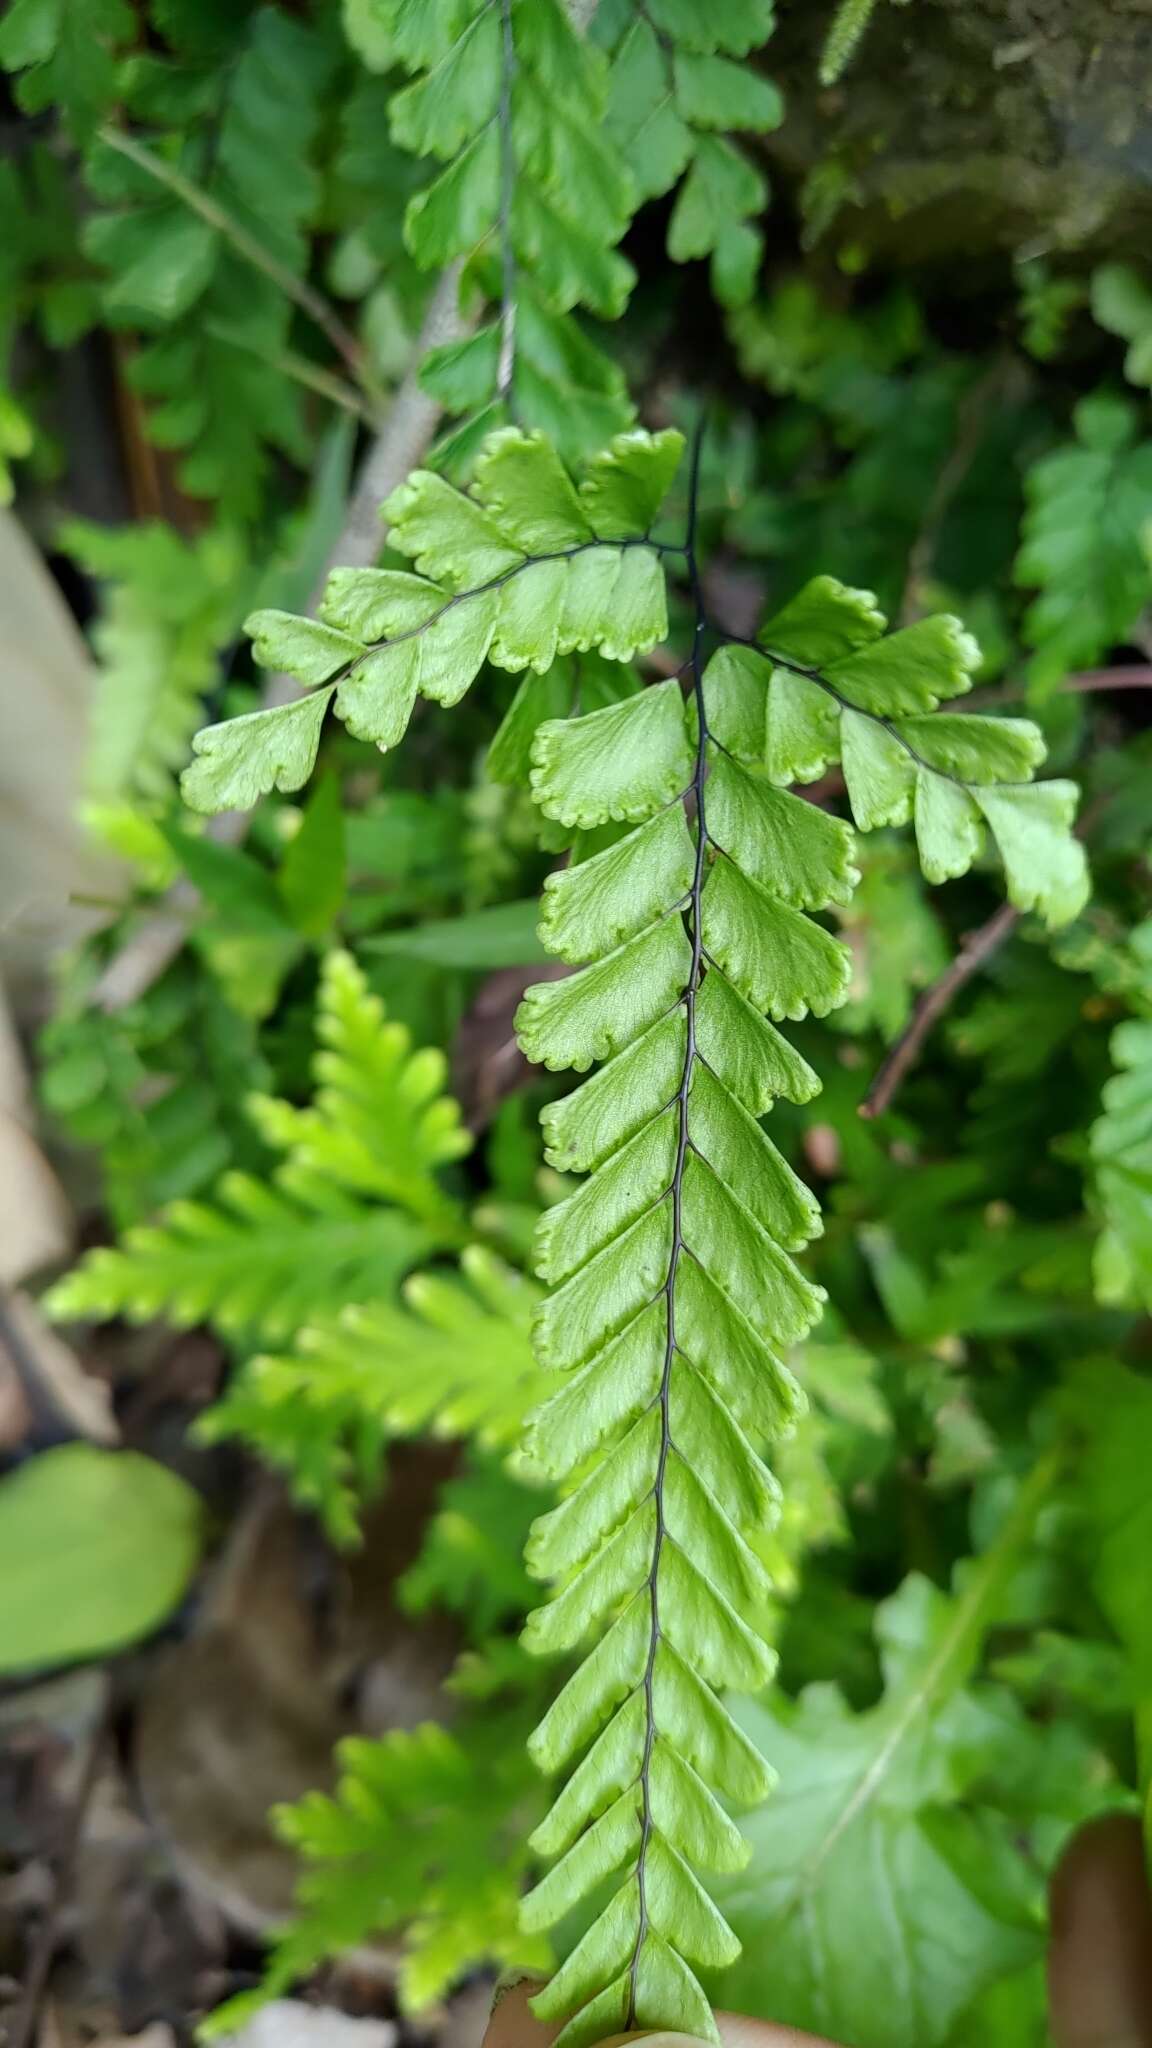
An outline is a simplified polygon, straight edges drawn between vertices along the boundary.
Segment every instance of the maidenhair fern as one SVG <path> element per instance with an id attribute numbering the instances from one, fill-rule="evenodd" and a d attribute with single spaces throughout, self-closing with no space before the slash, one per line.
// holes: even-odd
<path id="1" fill-rule="evenodd" d="M 914 818 L 922 866 L 933 881 L 964 873 L 992 831 L 1015 903 L 1057 923 L 1079 910 L 1087 887 L 1083 853 L 1070 833 L 1073 785 L 1030 782 L 1044 749 L 1032 725 L 938 710 L 968 687 L 978 650 L 954 618 L 934 617 L 889 635 L 871 596 L 819 576 L 747 642 L 712 626 L 702 599 L 692 468 L 689 528 L 682 542 L 651 538 L 681 448 L 678 435 L 625 434 L 573 480 L 543 437 L 502 429 L 484 445 L 468 492 L 419 472 L 387 507 L 394 542 L 416 569 L 334 572 L 318 623 L 263 613 L 250 622 L 259 654 L 316 687 L 295 706 L 208 730 L 186 782 L 193 801 L 218 806 L 273 782 L 296 789 L 307 774 L 327 705 L 382 748 L 399 742 L 419 696 L 454 704 L 485 662 L 545 679 L 573 649 L 623 663 L 664 637 L 664 564 L 681 566 L 696 619 L 687 672 L 558 719 L 546 690 L 522 692 L 504 752 L 527 765 L 537 806 L 572 858 L 547 881 L 540 930 L 547 948 L 576 971 L 528 991 L 517 1024 L 530 1059 L 589 1076 L 543 1115 L 549 1160 L 586 1180 L 540 1221 L 536 1268 L 549 1289 L 534 1318 L 537 1358 L 564 1381 L 528 1425 L 529 1458 L 567 1492 L 531 1533 L 529 1566 L 554 1589 L 524 1632 L 533 1653 L 580 1659 L 531 1739 L 532 1754 L 548 1773 L 570 1773 L 532 1841 L 554 1865 L 525 1901 L 525 1929 L 541 1933 L 590 1897 L 593 1919 L 534 2007 L 572 2048 L 623 2028 L 676 2026 L 715 2039 L 709 2003 L 695 1973 L 731 1961 L 739 1945 L 695 1873 L 738 1869 L 747 1850 L 726 1808 L 763 1799 L 771 1775 L 725 1703 L 770 1678 L 773 1655 L 748 1617 L 764 1610 L 770 1584 L 750 1537 L 771 1525 L 779 1490 L 761 1452 L 794 1424 L 803 1401 L 785 1356 L 818 1319 L 823 1297 L 795 1260 L 820 1227 L 818 1208 L 759 1123 L 777 1097 L 804 1104 L 820 1081 L 776 1025 L 833 1010 L 849 991 L 849 950 L 819 918 L 849 903 L 856 881 L 851 826 L 790 791 L 840 761 L 855 823 L 865 830 Z M 277 732 L 309 731 L 289 762 Z"/>

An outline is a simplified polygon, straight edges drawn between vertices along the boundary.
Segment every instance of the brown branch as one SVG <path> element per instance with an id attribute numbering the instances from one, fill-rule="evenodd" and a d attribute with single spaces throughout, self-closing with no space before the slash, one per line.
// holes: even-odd
<path id="1" fill-rule="evenodd" d="M 915 1065 L 934 1026 L 958 993 L 1008 938 L 1020 921 L 1020 912 L 1008 904 L 1002 904 L 988 921 L 966 937 L 952 963 L 917 999 L 909 1023 L 884 1058 L 859 1108 L 858 1115 L 870 1120 L 886 1112 L 910 1069 Z"/>

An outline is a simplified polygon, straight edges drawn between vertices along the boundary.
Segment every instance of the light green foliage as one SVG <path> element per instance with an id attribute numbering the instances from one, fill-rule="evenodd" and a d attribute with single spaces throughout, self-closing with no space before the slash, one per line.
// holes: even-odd
<path id="1" fill-rule="evenodd" d="M 1152 442 L 1138 440 L 1137 409 L 1122 397 L 1101 391 L 1077 404 L 1073 416 L 1077 440 L 1040 458 L 1027 475 L 1028 509 L 1015 565 L 1015 579 L 1023 588 L 1040 590 L 1024 617 L 1025 638 L 1035 651 L 1030 667 L 1031 684 L 1038 696 L 1047 696 L 1071 671 L 1097 663 L 1116 642 L 1126 639 L 1152 592 L 1152 573 L 1144 534 L 1152 503 Z"/>
<path id="2" fill-rule="evenodd" d="M 1112 1304 L 1152 1306 L 1152 1017 L 1142 1016 L 1119 1025 L 1112 1037 L 1113 1061 L 1117 1070 L 1102 1090 L 1101 1113 L 1091 1130 L 1094 1192 L 1104 1225 L 1095 1249 L 1096 1288 L 1101 1299 Z"/>
<path id="3" fill-rule="evenodd" d="M 752 296 L 763 252 L 763 235 L 755 223 L 768 198 L 768 184 L 757 164 L 730 139 L 732 132 L 762 133 L 776 128 L 784 113 L 779 90 L 749 61 L 770 36 L 774 18 L 773 0 L 721 0 L 704 10 L 677 0 L 654 0 L 642 10 L 615 3 L 598 10 L 594 32 L 612 52 L 608 130 L 632 173 L 640 198 L 651 199 L 679 187 L 668 229 L 668 252 L 676 262 L 710 256 L 713 287 L 722 305 L 741 305 Z"/>
<path id="4" fill-rule="evenodd" d="M 237 631 L 249 579 L 237 535 L 212 528 L 196 542 L 184 542 L 171 528 L 157 523 L 116 530 L 75 520 L 64 527 L 60 540 L 74 562 L 105 585 L 103 608 L 92 635 L 99 671 L 91 721 L 86 786 L 92 802 L 105 807 L 166 797 L 187 758 L 190 738 L 202 715 L 202 700 L 217 684 L 222 653 Z"/>
<path id="5" fill-rule="evenodd" d="M 529 1323 L 536 1290 L 480 1245 L 464 1251 L 459 1279 L 438 1271 L 412 1275 L 403 1288 L 403 1307 L 389 1299 L 377 1282 L 376 1297 L 302 1325 L 289 1352 L 257 1356 L 244 1367 L 201 1427 L 210 1440 L 240 1436 L 288 1473 L 296 1498 L 321 1514 L 334 1541 L 356 1541 L 358 1502 L 378 1481 L 382 1451 L 389 1438 L 424 1434 L 469 1437 L 481 1446 L 510 1454 L 519 1440 L 525 1416 L 540 1396 L 540 1379 L 530 1344 Z"/>
<path id="6" fill-rule="evenodd" d="M 486 659 L 505 670 L 547 672 L 558 655 L 591 648 L 618 662 L 653 647 L 667 631 L 665 589 L 659 554 L 644 541 L 678 459 L 681 438 L 673 432 L 624 434 L 588 462 L 577 484 L 543 436 L 505 428 L 487 438 L 467 493 L 430 471 L 415 471 L 386 506 L 392 546 L 413 561 L 415 572 L 382 569 L 332 570 L 317 622 L 268 609 L 248 620 L 258 661 L 291 674 L 317 693 L 299 703 L 208 728 L 196 737 L 197 760 L 184 778 L 188 802 L 204 810 L 220 810 L 274 785 L 289 792 L 303 785 L 315 757 L 322 719 L 329 702 L 354 735 L 388 750 L 402 739 L 418 695 L 451 706 L 466 693 Z"/>
<path id="7" fill-rule="evenodd" d="M 177 1605 L 197 1564 L 201 1540 L 200 1502 L 183 1480 L 145 1456 L 75 1443 L 46 1452 L 0 1480 L 0 1540 L 6 1564 L 0 1588 L 0 1673 L 11 1675 L 112 1654 L 155 1630 Z"/>
<path id="8" fill-rule="evenodd" d="M 233 1170 L 222 1176 L 212 1201 L 174 1202 L 156 1222 L 133 1225 L 119 1248 L 95 1250 L 52 1291 L 52 1306 L 57 1317 L 126 1315 L 140 1321 L 161 1312 L 178 1325 L 210 1320 L 223 1331 L 283 1338 L 308 1316 L 344 1301 L 387 1296 L 404 1273 L 435 1247 L 460 1241 L 460 1212 L 439 1186 L 437 1168 L 467 1149 L 455 1104 L 443 1095 L 444 1061 L 437 1051 L 412 1052 L 405 1028 L 388 1023 L 349 956 L 335 953 L 326 962 L 319 994 L 315 1105 L 305 1111 L 274 1098 L 254 1097 L 250 1111 L 265 1140 L 282 1158 L 268 1181 Z"/>
<path id="9" fill-rule="evenodd" d="M 825 41 L 820 63 L 820 80 L 825 87 L 836 84 L 850 64 L 874 11 L 876 0 L 840 0 Z"/>
<path id="10" fill-rule="evenodd" d="M 275 1944 L 261 1990 L 233 1999 L 211 2016 L 210 2037 L 232 2031 L 270 1997 L 279 1995 L 331 1953 L 349 1950 L 382 1933 L 404 1932 L 404 1951 L 396 1986 L 405 2010 L 421 2010 L 440 1996 L 465 1972 L 487 1962 L 547 1969 L 551 1956 L 546 1942 L 527 1942 L 518 1923 L 518 1904 L 527 1858 L 521 1821 L 532 1792 L 525 1760 L 523 1714 L 498 1703 L 488 1712 L 475 1712 L 457 1733 L 429 1723 L 374 1740 L 351 1738 L 340 1746 L 341 1779 L 333 1798 L 316 1793 L 275 1813 L 278 1831 L 304 1860 L 294 1919 Z"/>
<path id="11" fill-rule="evenodd" d="M 746 1854 L 715 1793 L 741 1804 L 764 1796 L 769 1776 L 732 1721 L 721 1692 L 757 1689 L 772 1672 L 772 1654 L 743 1616 L 765 1600 L 769 1582 L 745 1536 L 773 1516 L 776 1489 L 753 1443 L 791 1425 L 802 1399 L 782 1359 L 818 1316 L 822 1298 L 789 1257 L 820 1229 L 816 1206 L 755 1121 L 780 1092 L 805 1100 L 815 1083 L 761 1013 L 784 1019 L 828 1012 L 847 992 L 847 952 L 804 912 L 844 898 L 855 879 L 848 832 L 695 734 L 677 685 L 667 683 L 616 706 L 541 728 L 534 747 L 536 794 L 546 814 L 585 825 L 624 818 L 635 828 L 621 841 L 551 879 L 543 930 L 554 951 L 592 962 L 577 974 L 529 992 L 516 1021 L 527 1054 L 551 1067 L 609 1064 L 544 1118 L 553 1162 L 594 1171 L 583 1187 L 542 1220 L 536 1263 L 554 1289 L 536 1316 L 540 1362 L 573 1376 L 530 1426 L 529 1454 L 557 1479 L 583 1467 L 583 1484 L 535 1528 L 528 1554 L 533 1572 L 556 1583 L 552 1601 L 529 1618 L 524 1642 L 550 1655 L 597 1639 L 532 1738 L 536 1761 L 553 1773 L 585 1755 L 535 1836 L 538 1848 L 560 1859 L 525 1903 L 526 1926 L 547 1927 L 612 1877 L 611 1897 L 534 2007 L 544 2019 L 568 2019 L 563 2040 L 578 2043 L 636 2025 L 678 2024 L 713 2039 L 711 2012 L 693 1970 L 731 1962 L 738 1947 L 691 1868 L 732 1869 Z M 693 828 L 676 798 L 696 789 Z"/>

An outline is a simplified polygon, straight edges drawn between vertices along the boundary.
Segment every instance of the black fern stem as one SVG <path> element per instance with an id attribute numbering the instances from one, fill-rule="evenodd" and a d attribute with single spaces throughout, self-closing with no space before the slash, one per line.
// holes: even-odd
<path id="1" fill-rule="evenodd" d="M 672 1443 L 670 1411 L 671 1371 L 676 1354 L 675 1291 L 682 1249 L 682 1194 L 684 1170 L 689 1150 L 689 1098 L 696 1056 L 696 1005 L 703 965 L 701 905 L 708 842 L 704 797 L 708 735 L 703 688 L 703 642 L 707 626 L 696 551 L 700 465 L 705 417 L 701 414 L 695 431 L 691 454 L 688 519 L 684 550 L 695 614 L 690 668 L 697 721 L 697 742 L 691 791 L 696 811 L 696 846 L 693 878 L 685 910 L 691 926 L 691 963 L 683 1000 L 686 1024 L 685 1056 L 677 1095 L 678 1133 L 670 1190 L 672 1205 L 672 1243 L 664 1292 L 666 1300 L 666 1341 L 659 1395 L 660 1443 L 653 1489 L 655 1528 L 647 1585 L 650 1608 L 650 1636 L 644 1677 L 645 1733 L 639 1776 L 641 1795 L 641 1836 L 637 1852 L 638 1926 L 629 1969 L 629 2003 L 624 2025 L 627 2032 L 637 2025 L 637 1982 L 642 1950 L 647 1934 L 646 1859 L 652 1831 L 650 1764 L 657 1733 L 654 1702 L 654 1667 L 661 1636 L 658 1579 L 666 1531 L 663 1500 L 665 1472 Z"/>
<path id="2" fill-rule="evenodd" d="M 497 396 L 514 424 L 516 419 L 512 387 L 515 369 L 517 314 L 517 269 L 512 237 L 512 214 L 515 196 L 516 168 L 512 123 L 512 93 L 516 67 L 511 0 L 499 0 L 502 32 L 502 68 L 498 119 L 500 150 L 500 194 L 499 231 L 502 277 L 502 296 L 497 385 Z"/>

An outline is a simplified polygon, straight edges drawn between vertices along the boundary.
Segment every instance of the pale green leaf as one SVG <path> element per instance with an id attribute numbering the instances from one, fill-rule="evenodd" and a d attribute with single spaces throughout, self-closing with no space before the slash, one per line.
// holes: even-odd
<path id="1" fill-rule="evenodd" d="M 868 831 L 885 826 L 905 824 L 911 819 L 916 785 L 915 759 L 892 730 L 865 715 L 847 709 L 841 714 L 840 737 L 845 782 L 854 819 L 861 830 Z"/>
<path id="2" fill-rule="evenodd" d="M 928 881 L 938 883 L 965 874 L 979 854 L 983 843 L 980 815 L 972 796 L 960 785 L 930 770 L 921 769 L 917 772 L 915 798 L 915 830 L 921 866 Z"/>
<path id="3" fill-rule="evenodd" d="M 231 809 L 247 811 L 274 788 L 288 795 L 302 788 L 314 768 L 324 716 L 333 693 L 329 687 L 287 705 L 245 715 L 201 730 L 193 738 L 194 761 L 182 772 L 181 790 L 185 800 L 195 811 L 214 813 Z"/>
<path id="4" fill-rule="evenodd" d="M 851 957 L 846 947 L 810 919 L 748 880 L 731 861 L 721 858 L 712 869 L 703 896 L 704 947 L 753 1006 L 777 1019 L 799 1019 L 810 1013 L 823 1016 L 846 999 L 851 976 Z"/>
<path id="5" fill-rule="evenodd" d="M 140 1454 L 75 1443 L 41 1453 L 0 1479 L 0 1546 L 6 1563 L 0 1593 L 0 1672 L 15 1674 L 110 1655 L 156 1630 L 178 1604 L 196 1567 L 202 1542 L 202 1505 L 193 1490 L 172 1471 Z"/>
<path id="6" fill-rule="evenodd" d="M 251 614 L 244 622 L 244 630 L 253 638 L 253 657 L 262 666 L 291 675 L 306 685 L 321 684 L 364 654 L 365 648 L 361 641 L 322 623 L 272 609 L 265 609 Z"/>
<path id="7" fill-rule="evenodd" d="M 1069 781 L 1057 781 L 973 790 L 976 800 L 993 833 L 1006 870 L 1009 899 L 1021 910 L 1037 910 L 1050 927 L 1066 923 L 1078 915 L 1090 895 L 1091 883 L 1085 851 L 1072 832 L 1078 796 L 1077 786 Z"/>
<path id="8" fill-rule="evenodd" d="M 573 720 L 547 723 L 538 730 L 533 750 L 532 787 L 544 813 L 565 824 L 586 827 L 614 820 L 643 820 L 683 792 L 691 779 L 693 757 L 679 684 L 672 678 L 621 703 Z"/>

